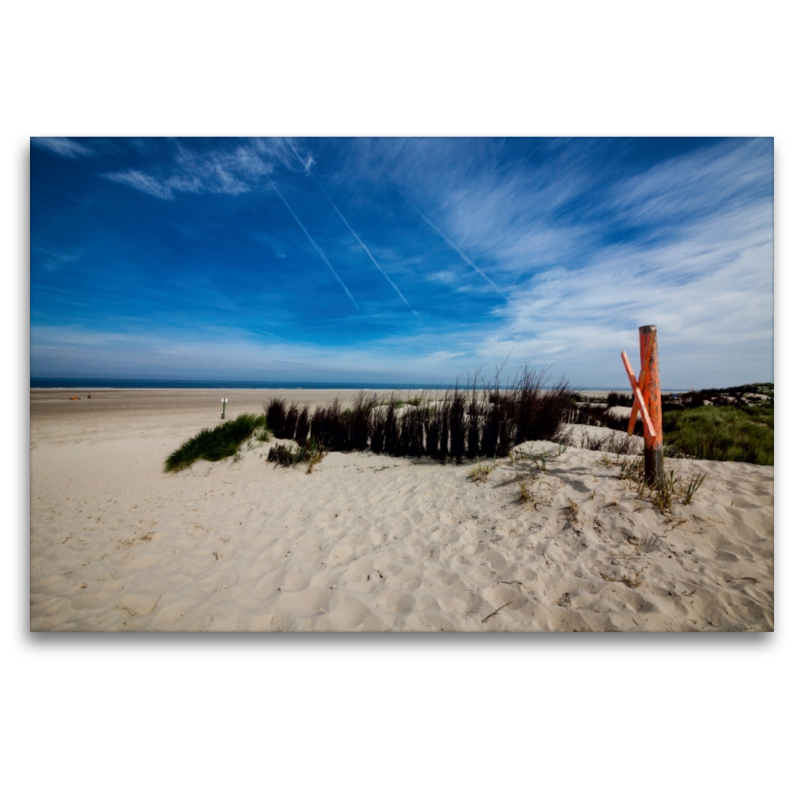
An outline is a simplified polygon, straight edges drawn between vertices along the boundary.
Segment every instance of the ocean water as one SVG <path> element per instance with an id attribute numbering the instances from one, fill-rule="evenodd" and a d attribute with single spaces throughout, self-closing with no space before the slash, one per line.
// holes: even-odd
<path id="1" fill-rule="evenodd" d="M 450 389 L 455 388 L 455 384 L 387 383 L 291 381 L 172 380 L 158 379 L 80 378 L 69 377 L 39 378 L 30 377 L 30 388 L 87 389 L 256 389 L 274 390 L 311 389 L 351 390 L 368 389 L 390 391 Z M 573 388 L 583 391 L 607 391 L 630 392 L 630 386 L 578 386 Z M 671 389 L 662 388 L 663 393 L 685 391 L 685 389 Z M 463 383 L 460 388 L 466 388 Z"/>

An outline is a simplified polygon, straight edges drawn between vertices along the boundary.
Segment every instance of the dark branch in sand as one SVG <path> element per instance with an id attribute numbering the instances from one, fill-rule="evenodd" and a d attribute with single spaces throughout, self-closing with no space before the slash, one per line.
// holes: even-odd
<path id="1" fill-rule="evenodd" d="M 495 615 L 501 610 L 512 603 L 514 601 L 510 601 L 505 604 L 497 609 L 482 620 L 482 623 L 484 623 L 489 619 Z"/>

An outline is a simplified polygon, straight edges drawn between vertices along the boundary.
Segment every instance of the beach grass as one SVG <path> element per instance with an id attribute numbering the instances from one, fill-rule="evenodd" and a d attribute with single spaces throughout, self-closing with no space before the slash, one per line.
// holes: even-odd
<path id="1" fill-rule="evenodd" d="M 687 456 L 701 459 L 727 461 L 740 461 L 763 465 L 774 466 L 774 409 L 769 407 L 701 406 L 683 411 L 666 411 L 663 416 L 664 443 Z"/>
<path id="2" fill-rule="evenodd" d="M 177 471 L 190 467 L 195 461 L 202 459 L 213 462 L 237 455 L 240 446 L 260 428 L 265 427 L 265 417 L 252 414 L 243 414 L 234 419 L 223 423 L 212 429 L 203 429 L 193 437 L 187 440 L 164 461 L 164 472 Z"/>
<path id="3" fill-rule="evenodd" d="M 496 463 L 488 463 L 484 462 L 479 464 L 474 465 L 468 474 L 468 477 L 475 482 L 486 482 L 489 476 L 496 468 Z"/>
<path id="4" fill-rule="evenodd" d="M 493 458 L 506 456 L 515 445 L 533 438 L 548 439 L 556 435 L 563 424 L 564 411 L 570 406 L 570 391 L 564 378 L 553 386 L 545 386 L 546 373 L 523 368 L 514 383 L 501 389 L 499 381 L 479 389 L 475 378 L 467 389 L 456 388 L 442 392 L 429 392 L 403 400 L 395 393 L 379 399 L 362 391 L 357 394 L 351 408 L 342 407 L 338 399 L 318 407 L 310 414 L 307 409 L 288 406 L 282 398 L 269 398 L 263 405 L 267 425 L 278 438 L 293 439 L 302 447 L 311 438 L 327 451 L 371 451 L 377 454 L 411 457 L 427 456 L 442 462 L 449 460 L 459 463 L 483 456 Z"/>

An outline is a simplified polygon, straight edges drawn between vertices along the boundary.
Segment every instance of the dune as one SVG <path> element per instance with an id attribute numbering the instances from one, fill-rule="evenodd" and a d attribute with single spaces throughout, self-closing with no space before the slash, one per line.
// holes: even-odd
<path id="1" fill-rule="evenodd" d="M 547 456 L 544 470 L 527 458 L 498 459 L 484 482 L 470 479 L 473 463 L 446 464 L 363 453 L 329 453 L 310 475 L 302 468 L 282 468 L 266 462 L 270 444 L 251 443 L 238 458 L 214 463 L 200 461 L 180 473 L 163 473 L 163 460 L 188 437 L 219 422 L 221 394 L 214 390 L 143 390 L 91 391 L 91 400 L 70 403 L 71 392 L 31 389 L 31 443 L 30 622 L 32 631 L 765 631 L 773 630 L 774 468 L 741 463 L 667 459 L 666 467 L 685 483 L 698 469 L 707 475 L 688 505 L 676 497 L 671 512 L 663 513 L 619 476 L 624 455 L 534 441 L 516 449 Z M 259 389 L 228 393 L 228 417 L 259 411 L 268 394 Z M 314 405 L 351 392 L 296 391 L 279 394 Z M 520 479 L 528 486 L 529 500 L 520 503 Z M 612 432 L 591 427 L 592 437 Z"/>

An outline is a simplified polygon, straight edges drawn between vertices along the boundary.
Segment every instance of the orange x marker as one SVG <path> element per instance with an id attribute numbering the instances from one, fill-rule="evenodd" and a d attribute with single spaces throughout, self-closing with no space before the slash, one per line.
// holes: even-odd
<path id="1" fill-rule="evenodd" d="M 646 438 L 655 439 L 656 433 L 646 408 L 641 388 L 644 384 L 645 378 L 645 370 L 643 369 L 638 383 L 625 351 L 622 351 L 621 355 L 626 372 L 634 394 L 634 406 L 632 411 L 631 420 L 629 424 L 628 433 L 631 434 L 636 419 L 637 409 L 642 415 Z M 649 359 L 650 351 L 648 350 L 647 357 L 643 363 L 647 364 Z M 652 348 L 652 339 L 650 347 Z"/>

